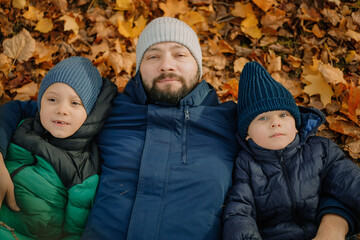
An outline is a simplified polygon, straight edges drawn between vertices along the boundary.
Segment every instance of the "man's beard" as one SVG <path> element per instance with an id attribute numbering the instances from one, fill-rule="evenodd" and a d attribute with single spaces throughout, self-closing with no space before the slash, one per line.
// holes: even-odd
<path id="1" fill-rule="evenodd" d="M 181 99 L 185 97 L 188 94 L 197 86 L 199 77 L 199 71 L 190 81 L 187 85 L 184 78 L 173 73 L 163 73 L 157 77 L 152 81 L 152 86 L 144 85 L 144 89 L 150 101 L 150 102 L 154 103 L 158 102 L 171 104 L 174 105 L 178 105 Z M 172 86 L 170 85 L 163 89 L 157 87 L 156 83 L 167 77 L 170 78 L 175 78 L 181 83 L 182 87 L 175 91 L 171 91 Z"/>

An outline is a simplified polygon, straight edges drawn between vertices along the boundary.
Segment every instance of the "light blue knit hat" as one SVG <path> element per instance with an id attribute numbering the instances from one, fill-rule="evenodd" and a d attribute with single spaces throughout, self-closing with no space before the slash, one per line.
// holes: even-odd
<path id="1" fill-rule="evenodd" d="M 200 79 L 202 76 L 202 53 L 198 37 L 194 30 L 188 25 L 184 22 L 175 18 L 169 17 L 160 17 L 151 21 L 146 27 L 141 34 L 138 40 L 136 48 L 136 71 L 138 71 L 143 57 L 148 48 L 155 44 L 163 42 L 176 42 L 185 46 L 191 53 L 195 59 L 197 63 L 200 74 Z"/>
<path id="2" fill-rule="evenodd" d="M 43 79 L 40 86 L 38 94 L 38 108 L 40 111 L 41 103 L 41 99 L 44 93 L 48 87 L 55 83 L 64 83 L 72 87 L 79 96 L 88 115 L 91 111 L 96 101 L 101 89 L 102 85 L 102 78 L 98 70 L 92 63 L 89 59 L 82 57 L 70 57 L 60 62 L 50 69 Z"/>
<path id="3" fill-rule="evenodd" d="M 300 111 L 291 93 L 287 89 L 274 79 L 271 76 L 260 63 L 254 61 L 246 63 L 240 76 L 238 95 L 238 133 L 241 138 L 246 139 L 248 128 L 253 119 L 260 114 L 268 111 L 285 110 L 289 112 L 295 119 L 296 127 L 299 127 L 301 123 Z"/>

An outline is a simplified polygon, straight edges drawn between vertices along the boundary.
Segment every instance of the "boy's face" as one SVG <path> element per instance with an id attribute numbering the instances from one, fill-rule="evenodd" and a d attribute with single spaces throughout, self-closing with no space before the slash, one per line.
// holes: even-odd
<path id="1" fill-rule="evenodd" d="M 178 43 L 172 42 L 163 42 L 151 46 L 145 53 L 140 65 L 140 71 L 145 91 L 152 102 L 164 102 L 174 104 L 176 104 L 196 86 L 200 77 L 196 60 L 188 49 L 184 46 Z"/>
<path id="2" fill-rule="evenodd" d="M 45 129 L 49 131 L 54 137 L 59 138 L 65 138 L 70 136 L 74 134 L 82 125 L 87 118 L 87 114 L 85 109 L 80 98 L 73 88 L 68 85 L 64 83 L 55 83 L 47 88 L 42 97 L 41 102 L 40 115 L 40 119 L 41 123 Z"/>
<path id="3" fill-rule="evenodd" d="M 287 111 L 280 110 L 282 111 L 272 111 L 263 113 L 258 115 L 250 124 L 248 130 L 248 135 L 246 139 L 247 140 L 250 138 L 258 145 L 264 148 L 272 150 L 277 150 L 285 148 L 289 144 L 294 140 L 297 132 L 295 120 L 291 114 Z"/>

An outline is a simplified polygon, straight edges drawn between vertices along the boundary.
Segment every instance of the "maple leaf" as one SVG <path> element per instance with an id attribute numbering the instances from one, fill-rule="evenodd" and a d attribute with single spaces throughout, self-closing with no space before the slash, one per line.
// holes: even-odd
<path id="1" fill-rule="evenodd" d="M 174 17 L 178 14 L 186 14 L 191 9 L 189 9 L 187 1 L 177 0 L 167 0 L 166 3 L 162 3 L 162 1 L 159 5 L 161 10 L 162 9 L 164 12 L 164 16 L 173 17 Z"/>
<path id="2" fill-rule="evenodd" d="M 347 85 L 347 83 L 344 78 L 343 76 L 343 72 L 338 68 L 336 68 L 332 66 L 329 64 L 324 64 L 323 62 L 319 61 L 317 62 L 318 66 L 317 68 L 324 78 L 325 81 L 330 84 L 336 84 L 341 83 Z"/>
<path id="3" fill-rule="evenodd" d="M 3 41 L 4 54 L 13 59 L 15 59 L 19 61 L 19 62 L 26 61 L 30 58 L 31 58 L 35 50 L 35 41 L 31 36 L 29 32 L 25 29 L 22 29 L 19 34 L 16 35 L 10 39 L 7 39 Z"/>
<path id="4" fill-rule="evenodd" d="M 58 19 L 60 20 L 64 20 L 65 22 L 64 27 L 64 31 L 69 31 L 71 30 L 77 35 L 79 31 L 79 27 L 75 19 L 75 18 L 72 17 L 67 15 L 64 15 Z"/>
<path id="5" fill-rule="evenodd" d="M 37 24 L 35 30 L 36 30 L 42 33 L 46 33 L 51 31 L 53 27 L 53 23 L 52 23 L 51 19 L 47 18 L 44 18 L 40 20 Z"/>
<path id="6" fill-rule="evenodd" d="M 146 25 L 146 19 L 142 16 L 140 16 L 138 20 L 134 21 L 134 17 L 131 17 L 130 19 L 122 21 L 123 20 L 118 19 L 118 30 L 120 34 L 127 38 L 134 38 L 140 35 L 140 34 L 145 27 Z"/>
<path id="7" fill-rule="evenodd" d="M 277 4 L 276 0 L 252 0 L 257 6 L 265 12 L 267 12 L 273 5 Z"/>
<path id="8" fill-rule="evenodd" d="M 38 86 L 36 83 L 32 82 L 29 83 L 24 85 L 21 88 L 13 89 L 10 90 L 11 93 L 17 93 L 17 94 L 14 98 L 14 100 L 26 101 L 31 99 L 34 98 L 38 90 Z"/>
<path id="9" fill-rule="evenodd" d="M 26 5 L 26 0 L 12 0 L 12 5 L 14 8 L 23 9 Z"/>
<path id="10" fill-rule="evenodd" d="M 262 34 L 260 29 L 258 27 L 258 21 L 255 15 L 253 14 L 248 14 L 246 18 L 241 22 L 241 31 L 253 38 L 257 39 L 261 38 Z"/>
<path id="11" fill-rule="evenodd" d="M 326 119 L 329 124 L 329 128 L 333 130 L 334 131 L 350 136 L 355 137 L 358 139 L 360 139 L 360 128 L 355 125 L 351 122 L 350 122 L 346 119 L 339 116 L 338 116 L 330 115 L 332 116 L 327 116 Z"/>
<path id="12" fill-rule="evenodd" d="M 332 89 L 330 85 L 326 82 L 323 76 L 319 70 L 318 69 L 318 61 L 314 59 L 313 64 L 314 65 L 310 66 L 303 67 L 303 71 L 302 76 L 303 81 L 307 86 L 304 87 L 304 92 L 306 93 L 310 96 L 318 94 L 320 95 L 320 99 L 324 106 L 331 103 L 331 98 L 334 94 Z"/>
<path id="13" fill-rule="evenodd" d="M 185 22 L 190 26 L 192 26 L 198 23 L 204 22 L 205 20 L 205 18 L 200 14 L 198 12 L 190 11 L 184 15 L 180 15 L 179 19 Z"/>
<path id="14" fill-rule="evenodd" d="M 108 60 L 109 64 L 113 69 L 116 74 L 118 74 L 123 70 L 128 73 L 131 74 L 132 69 L 135 64 L 135 53 L 124 53 L 120 54 L 115 52 L 113 52 L 109 54 Z"/>

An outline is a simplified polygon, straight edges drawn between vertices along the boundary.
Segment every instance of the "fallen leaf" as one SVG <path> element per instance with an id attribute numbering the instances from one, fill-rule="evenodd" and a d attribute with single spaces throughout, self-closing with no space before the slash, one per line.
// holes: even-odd
<path id="1" fill-rule="evenodd" d="M 348 54 L 345 59 L 346 63 L 357 62 L 359 62 L 360 60 L 360 54 L 359 54 L 354 50 L 350 50 L 348 53 Z"/>
<path id="2" fill-rule="evenodd" d="M 343 76 L 343 72 L 338 68 L 336 68 L 332 66 L 329 64 L 325 64 L 320 61 L 318 61 L 318 69 L 324 78 L 325 81 L 330 84 L 336 84 L 341 83 L 346 85 L 347 83 L 344 78 Z"/>
<path id="3" fill-rule="evenodd" d="M 26 29 L 22 29 L 19 33 L 10 39 L 7 39 L 3 41 L 4 54 L 13 59 L 15 59 L 19 61 L 19 62 L 26 61 L 30 58 L 31 58 L 35 50 L 35 41 L 30 34 Z"/>
<path id="4" fill-rule="evenodd" d="M 359 127 L 355 125 L 351 122 L 346 120 L 347 119 L 342 118 L 332 115 L 328 116 L 327 115 L 326 119 L 329 124 L 329 128 L 332 130 L 348 136 L 355 137 L 358 139 L 360 139 L 360 127 Z"/>
<path id="5" fill-rule="evenodd" d="M 243 72 L 242 71 L 246 63 L 250 61 L 249 60 L 243 57 L 239 58 L 234 61 L 234 71 L 235 73 L 239 72 Z"/>
<path id="6" fill-rule="evenodd" d="M 326 33 L 322 30 L 319 28 L 317 24 L 314 24 L 314 25 L 311 31 L 312 31 L 314 35 L 318 38 L 320 38 L 324 37 Z"/>
<path id="7" fill-rule="evenodd" d="M 24 12 L 23 16 L 24 18 L 29 20 L 32 21 L 38 21 L 42 19 L 44 14 L 43 12 L 42 12 L 38 9 L 37 8 L 30 5 L 28 8 L 28 10 Z"/>
<path id="8" fill-rule="evenodd" d="M 185 22 L 190 26 L 192 26 L 198 23 L 201 23 L 205 21 L 205 18 L 200 14 L 198 12 L 190 11 L 184 15 L 180 15 L 179 19 Z"/>
<path id="9" fill-rule="evenodd" d="M 0 71 L 2 71 L 6 75 L 11 71 L 12 67 L 11 59 L 9 57 L 4 54 L 0 54 Z"/>
<path id="10" fill-rule="evenodd" d="M 115 52 L 111 52 L 109 55 L 108 60 L 109 64 L 113 69 L 116 75 L 117 74 L 118 74 L 123 70 L 128 73 L 131 74 L 132 69 L 135 64 L 135 53 L 124 53 L 120 54 Z"/>
<path id="11" fill-rule="evenodd" d="M 289 55 L 287 59 L 287 62 L 294 68 L 299 68 L 301 66 L 302 60 L 303 59 L 290 55 Z"/>
<path id="12" fill-rule="evenodd" d="M 52 3 L 63 13 L 67 11 L 68 5 L 67 0 L 51 0 Z"/>
<path id="13" fill-rule="evenodd" d="M 345 34 L 347 36 L 353 39 L 358 42 L 360 41 L 360 33 L 357 32 L 350 29 L 348 29 Z"/>
<path id="14" fill-rule="evenodd" d="M 53 27 L 53 23 L 52 23 L 51 19 L 47 18 L 44 18 L 40 20 L 37 24 L 35 30 L 36 30 L 42 33 L 47 33 L 51 31 Z"/>
<path id="15" fill-rule="evenodd" d="M 232 79 L 230 80 L 223 85 L 222 89 L 227 91 L 228 94 L 230 94 L 236 98 L 238 98 L 238 91 L 239 81 L 235 79 Z"/>
<path id="16" fill-rule="evenodd" d="M 262 34 L 260 29 L 258 27 L 258 21 L 255 15 L 251 14 L 249 14 L 241 23 L 241 31 L 253 38 L 257 39 L 261 38 Z"/>
<path id="17" fill-rule="evenodd" d="M 14 8 L 23 9 L 26 5 L 26 0 L 12 0 L 12 5 Z"/>
<path id="18" fill-rule="evenodd" d="M 64 31 L 72 31 L 77 35 L 79 31 L 79 27 L 75 19 L 75 18 L 72 17 L 67 15 L 64 15 L 58 19 L 61 20 L 65 21 L 64 27 Z"/>
<path id="19" fill-rule="evenodd" d="M 255 14 L 252 7 L 251 3 L 248 3 L 244 4 L 239 2 L 235 2 L 235 7 L 231 12 L 232 15 L 237 17 L 246 18 L 248 14 L 253 15 Z"/>
<path id="20" fill-rule="evenodd" d="M 138 37 L 146 25 L 146 19 L 142 16 L 140 16 L 139 19 L 134 22 L 133 17 L 130 18 L 130 19 L 122 21 L 120 20 L 118 20 L 118 30 L 120 34 L 127 38 L 133 38 Z"/>
<path id="21" fill-rule="evenodd" d="M 271 29 L 276 30 L 280 27 L 284 25 L 284 23 L 288 22 L 289 20 L 290 19 L 286 17 L 286 12 L 279 9 L 272 9 L 266 13 L 261 19 L 261 22 L 262 26 L 267 27 Z"/>
<path id="22" fill-rule="evenodd" d="M 38 64 L 39 64 L 46 61 L 51 62 L 53 59 L 52 55 L 58 52 L 59 48 L 58 46 L 52 45 L 45 45 L 45 43 L 41 42 L 36 42 L 35 47 L 36 45 L 35 51 L 33 55 L 35 59 L 35 63 Z"/>
<path id="23" fill-rule="evenodd" d="M 206 64 L 206 66 L 210 66 L 215 68 L 217 70 L 222 70 L 226 67 L 228 62 L 227 61 L 226 57 L 222 54 L 217 54 L 217 55 L 203 58 L 204 64 Z"/>
<path id="24" fill-rule="evenodd" d="M 331 98 L 333 95 L 333 91 L 330 85 L 326 83 L 323 76 L 318 69 L 318 63 L 319 62 L 314 59 L 313 64 L 314 65 L 310 66 L 303 67 L 302 80 L 307 86 L 304 87 L 304 92 L 308 94 L 310 96 L 318 94 L 320 95 L 321 102 L 322 102 L 324 106 L 331 103 Z"/>
<path id="25" fill-rule="evenodd" d="M 271 7 L 277 3 L 276 0 L 252 0 L 257 6 L 265 12 L 267 12 Z"/>
<path id="26" fill-rule="evenodd" d="M 268 61 L 267 68 L 268 72 L 271 73 L 281 71 L 281 56 L 277 56 L 274 51 L 270 50 L 268 55 L 267 56 L 267 63 Z"/>
<path id="27" fill-rule="evenodd" d="M 187 1 L 177 0 L 166 0 L 166 3 L 161 2 L 159 5 L 160 9 L 164 11 L 164 15 L 162 16 L 174 17 L 178 14 L 186 14 L 191 9 L 189 9 Z"/>
<path id="28" fill-rule="evenodd" d="M 116 0 L 116 5 L 114 9 L 117 10 L 124 11 L 131 10 L 132 8 L 132 1 L 130 0 Z"/>
<path id="29" fill-rule="evenodd" d="M 14 89 L 10 89 L 10 92 L 13 93 L 17 93 L 15 97 L 14 96 L 14 100 L 26 101 L 31 99 L 35 97 L 38 90 L 38 86 L 36 83 L 32 82 L 29 83 L 24 85 L 20 88 Z"/>

